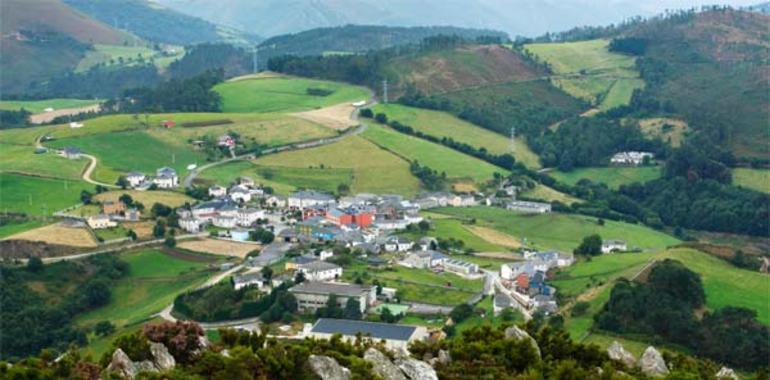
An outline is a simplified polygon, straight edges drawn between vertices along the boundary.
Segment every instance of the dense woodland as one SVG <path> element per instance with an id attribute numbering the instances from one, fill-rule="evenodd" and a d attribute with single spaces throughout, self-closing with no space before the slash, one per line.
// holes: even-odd
<path id="1" fill-rule="evenodd" d="M 174 303 L 174 311 L 187 318 L 203 322 L 209 322 L 259 317 L 263 321 L 268 323 L 278 321 L 290 322 L 294 320 L 293 313 L 297 311 L 296 298 L 286 290 L 294 283 L 286 282 L 272 290 L 268 295 L 252 287 L 246 287 L 234 291 L 232 283 L 224 283 L 211 287 L 193 291 L 179 296 Z"/>
<path id="2" fill-rule="evenodd" d="M 217 84 L 222 82 L 224 78 L 222 69 L 206 71 L 202 74 L 186 79 L 172 79 L 153 88 L 144 87 L 125 91 L 123 95 L 124 99 L 118 103 L 121 111 L 134 113 L 141 112 L 153 112 L 157 113 L 168 112 L 221 112 L 221 96 L 211 89 Z"/>
<path id="3" fill-rule="evenodd" d="M 754 370 L 766 366 L 770 352 L 767 343 L 770 338 L 770 329 L 757 321 L 755 312 L 747 309 L 732 307 L 725 308 L 712 313 L 708 312 L 700 319 L 695 312 L 705 306 L 706 298 L 700 276 L 675 260 L 667 260 L 653 267 L 645 283 L 635 283 L 623 280 L 613 287 L 610 298 L 600 313 L 595 316 L 598 328 L 618 333 L 642 334 L 648 336 L 657 336 L 668 342 L 682 345 L 691 349 L 699 355 L 747 370 Z"/>

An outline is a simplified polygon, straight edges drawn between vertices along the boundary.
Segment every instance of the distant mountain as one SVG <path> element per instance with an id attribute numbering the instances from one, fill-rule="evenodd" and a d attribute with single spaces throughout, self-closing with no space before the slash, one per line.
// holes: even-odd
<path id="1" fill-rule="evenodd" d="M 256 36 L 250 35 L 231 28 L 223 27 L 196 17 L 190 16 L 164 7 L 158 4 L 145 0 L 63 0 L 74 8 L 96 19 L 120 29 L 124 29 L 148 41 L 180 45 L 188 45 L 209 42 L 227 42 L 237 44 L 249 44 L 259 40 Z"/>
<path id="2" fill-rule="evenodd" d="M 43 81 L 55 75 L 64 73 L 74 68 L 83 57 L 91 45 L 96 43 L 121 45 L 136 38 L 130 34 L 118 31 L 75 10 L 58 0 L 2 0 L 0 4 L 0 30 L 2 34 L 2 40 L 0 44 L 0 65 L 2 72 L 0 79 L 0 90 L 5 93 L 24 91 L 28 85 Z"/>
<path id="3" fill-rule="evenodd" d="M 533 36 L 585 25 L 602 25 L 619 22 L 626 18 L 639 15 L 650 16 L 664 11 L 715 2 L 710 0 L 660 0 L 652 1 L 618 0 L 599 1 L 589 0 L 377 0 L 155 0 L 160 3 L 185 13 L 268 37 L 320 27 L 327 27 L 351 24 L 370 24 L 398 26 L 452 25 L 461 27 L 488 28 L 505 31 L 511 35 Z M 725 0 L 718 2 L 739 6 L 752 4 L 753 0 Z"/>
<path id="4" fill-rule="evenodd" d="M 763 13 L 767 14 L 770 13 L 770 2 L 763 2 L 765 3 L 756 4 L 745 8 L 748 10 L 756 12 Z"/>

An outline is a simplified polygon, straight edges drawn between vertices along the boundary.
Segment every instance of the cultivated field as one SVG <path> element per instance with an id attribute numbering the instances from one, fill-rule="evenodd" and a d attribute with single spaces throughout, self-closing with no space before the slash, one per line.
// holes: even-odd
<path id="1" fill-rule="evenodd" d="M 350 102 L 349 102 L 331 106 L 310 111 L 306 111 L 293 114 L 293 116 L 316 123 L 337 130 L 344 130 L 358 125 L 358 122 L 351 120 L 351 116 L 355 109 Z"/>
<path id="2" fill-rule="evenodd" d="M 85 56 L 78 64 L 75 70 L 78 72 L 86 71 L 92 67 L 101 64 L 109 66 L 131 66 L 141 62 L 140 57 L 144 61 L 148 61 L 152 58 L 157 67 L 163 68 L 169 65 L 173 60 L 181 58 L 184 54 L 184 49 L 181 47 L 175 47 L 177 54 L 168 56 L 165 56 L 156 51 L 144 46 L 132 46 L 114 45 L 94 44 L 94 49 L 87 52 Z"/>
<path id="3" fill-rule="evenodd" d="M 342 103 L 369 99 L 369 92 L 365 88 L 334 82 L 292 77 L 275 77 L 269 78 L 249 79 L 223 83 L 213 88 L 223 97 L 223 112 L 298 112 L 336 105 Z M 309 89 L 322 89 L 332 92 L 325 96 L 307 94 Z"/>
<path id="4" fill-rule="evenodd" d="M 732 170 L 734 184 L 766 193 L 770 193 L 770 170 L 764 169 L 737 168 Z"/>
<path id="5" fill-rule="evenodd" d="M 18 234 L 25 231 L 32 230 L 45 225 L 46 223 L 42 221 L 36 220 L 29 220 L 25 221 L 8 221 L 1 225 L 0 226 L 0 239 L 2 239 L 12 235 Z"/>
<path id="6" fill-rule="evenodd" d="M 538 183 L 534 188 L 522 192 L 521 195 L 530 198 L 532 198 L 550 202 L 558 201 L 565 204 L 570 205 L 576 202 L 580 202 L 581 200 L 570 195 L 563 193 L 544 185 Z"/>
<path id="7" fill-rule="evenodd" d="M 270 167 L 274 170 L 277 177 L 281 167 L 296 168 L 318 168 L 345 169 L 352 170 L 351 192 L 394 193 L 406 195 L 415 195 L 419 188 L 419 181 L 409 173 L 409 163 L 395 155 L 380 148 L 371 142 L 361 137 L 353 136 L 336 143 L 314 148 L 284 152 L 259 158 L 254 161 L 258 166 Z"/>
<path id="8" fill-rule="evenodd" d="M 196 252 L 207 253 L 224 256 L 233 256 L 241 258 L 245 258 L 252 251 L 258 250 L 260 246 L 255 244 L 206 238 L 201 240 L 190 240 L 179 243 L 177 247 Z"/>
<path id="9" fill-rule="evenodd" d="M 503 172 L 504 170 L 479 159 L 461 153 L 452 149 L 411 136 L 406 135 L 384 126 L 372 125 L 363 133 L 364 137 L 378 145 L 410 161 L 416 161 L 441 173 L 445 172 L 449 179 L 470 179 L 477 183 L 482 183 L 492 178 L 495 172 Z"/>
<path id="10" fill-rule="evenodd" d="M 15 110 L 24 109 L 34 114 L 43 112 L 47 108 L 54 108 L 54 110 L 72 108 L 78 108 L 95 104 L 100 100 L 86 99 L 55 98 L 55 99 L 38 100 L 30 101 L 4 100 L 0 101 L 0 110 Z"/>
<path id="11" fill-rule="evenodd" d="M 512 249 L 522 248 L 522 245 L 520 241 L 508 235 L 494 229 L 486 227 L 474 225 L 464 226 L 473 233 L 473 234 L 490 243 Z"/>
<path id="12" fill-rule="evenodd" d="M 64 226 L 59 223 L 50 225 L 26 231 L 6 237 L 7 240 L 24 240 L 44 242 L 50 244 L 54 244 L 70 246 L 82 248 L 89 248 L 96 247 L 97 243 L 90 232 L 85 228 L 73 228 Z"/>
<path id="13" fill-rule="evenodd" d="M 616 189 L 623 185 L 637 182 L 641 183 L 660 178 L 662 167 L 652 166 L 650 167 L 610 167 L 578 168 L 568 172 L 552 171 L 547 174 L 562 182 L 573 185 L 582 179 L 588 179 L 595 183 L 603 183 L 612 189 Z"/>
<path id="14" fill-rule="evenodd" d="M 155 191 L 121 190 L 116 190 L 95 195 L 94 199 L 99 202 L 110 201 L 117 201 L 122 194 L 127 194 L 131 196 L 133 200 L 144 204 L 148 211 L 154 203 L 160 203 L 175 208 L 183 205 L 187 202 L 194 203 L 194 199 L 182 193 L 170 191 L 155 190 Z"/>
<path id="15" fill-rule="evenodd" d="M 433 211 L 464 218 L 472 218 L 488 223 L 492 227 L 538 249 L 556 249 L 566 252 L 570 252 L 579 245 L 584 237 L 593 234 L 599 234 L 604 239 L 621 239 L 627 241 L 629 248 L 636 247 L 646 250 L 658 250 L 680 242 L 673 237 L 643 226 L 607 220 L 603 226 L 598 225 L 595 218 L 577 215 L 554 213 L 534 215 L 528 215 L 502 209 L 481 207 L 470 208 L 444 208 Z"/>
<path id="16" fill-rule="evenodd" d="M 80 194 L 82 190 L 94 191 L 94 186 L 81 181 L 63 180 L 19 175 L 7 173 L 0 173 L 0 212 L 20 212 L 32 215 L 50 215 L 55 212 L 80 203 Z"/>
<path id="17" fill-rule="evenodd" d="M 550 64 L 556 75 L 554 79 L 555 84 L 572 95 L 590 101 L 601 100 L 597 107 L 601 110 L 605 110 L 629 103 L 633 89 L 642 88 L 644 84 L 635 68 L 635 58 L 627 55 L 613 53 L 608 50 L 609 40 L 598 39 L 594 40 L 576 42 L 532 44 L 526 45 L 526 49 Z"/>

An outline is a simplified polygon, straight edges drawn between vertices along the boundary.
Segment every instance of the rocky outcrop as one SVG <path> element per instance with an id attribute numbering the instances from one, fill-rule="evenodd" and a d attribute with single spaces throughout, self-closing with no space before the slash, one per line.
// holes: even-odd
<path id="1" fill-rule="evenodd" d="M 157 369 L 151 361 L 133 362 L 122 349 L 118 348 L 112 355 L 112 359 L 106 370 L 108 372 L 114 372 L 128 379 L 134 379 L 139 372 L 146 371 L 150 371 L 157 372 Z"/>
<path id="2" fill-rule="evenodd" d="M 336 360 L 327 356 L 315 355 L 311 355 L 308 360 L 310 366 L 314 373 L 323 380 L 348 380 L 350 377 L 350 371 L 338 364 Z"/>
<path id="3" fill-rule="evenodd" d="M 439 380 L 435 370 L 426 362 L 411 358 L 403 358 L 401 359 L 397 359 L 396 364 L 407 376 L 410 380 Z"/>
<path id="4" fill-rule="evenodd" d="M 669 371 L 661 354 L 653 346 L 649 346 L 643 354 L 638 363 L 640 370 L 645 374 L 649 376 L 665 376 Z"/>
<path id="5" fill-rule="evenodd" d="M 176 366 L 176 362 L 174 357 L 170 354 L 166 346 L 160 343 L 154 343 L 154 342 L 150 344 L 150 350 L 153 357 L 153 363 L 156 369 L 163 370 L 172 369 Z"/>
<path id="6" fill-rule="evenodd" d="M 387 356 L 375 348 L 368 348 L 364 355 L 364 360 L 371 363 L 373 367 L 373 372 L 385 380 L 408 380 L 402 372 L 395 364 L 393 364 Z"/>
<path id="7" fill-rule="evenodd" d="M 612 359 L 620 362 L 624 364 L 629 368 L 633 368 L 637 361 L 633 355 L 628 351 L 617 341 L 613 341 L 611 345 L 607 350 L 608 356 Z"/>
<path id="8" fill-rule="evenodd" d="M 528 340 L 536 351 L 538 356 L 541 357 L 541 352 L 537 343 L 534 338 L 533 338 L 525 331 L 514 325 L 514 326 L 510 327 L 505 330 L 505 334 L 506 338 L 512 338 L 516 340 Z"/>
<path id="9" fill-rule="evenodd" d="M 724 380 L 738 380 L 739 378 L 735 372 L 735 371 L 730 368 L 726 367 L 722 367 L 715 375 L 717 379 Z"/>
<path id="10" fill-rule="evenodd" d="M 448 351 L 444 350 L 439 350 L 438 354 L 438 358 L 437 362 L 443 365 L 448 365 L 451 361 L 451 357 Z"/>

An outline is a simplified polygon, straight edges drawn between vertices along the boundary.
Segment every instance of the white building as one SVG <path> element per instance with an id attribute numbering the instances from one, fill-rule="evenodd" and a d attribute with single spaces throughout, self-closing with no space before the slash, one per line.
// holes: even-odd
<path id="1" fill-rule="evenodd" d="M 466 262 L 461 260 L 449 259 L 449 258 L 443 261 L 443 267 L 445 271 L 463 274 L 474 274 L 478 273 L 479 269 L 478 265 Z"/>
<path id="2" fill-rule="evenodd" d="M 237 218 L 230 216 L 225 216 L 219 215 L 214 217 L 212 221 L 213 225 L 220 228 L 235 228 L 237 225 Z"/>
<path id="3" fill-rule="evenodd" d="M 615 252 L 620 252 L 627 251 L 627 245 L 625 241 L 619 240 L 603 240 L 602 243 L 601 252 L 605 254 Z"/>
<path id="4" fill-rule="evenodd" d="M 547 203 L 524 201 L 512 201 L 507 204 L 507 209 L 517 211 L 528 213 L 546 213 L 551 212 L 552 209 L 551 204 Z"/>
<path id="5" fill-rule="evenodd" d="M 333 293 L 337 298 L 337 303 L 339 307 L 344 308 L 348 300 L 352 298 L 359 302 L 360 310 L 363 314 L 368 307 L 373 305 L 376 301 L 376 286 L 367 286 L 354 284 L 305 281 L 290 288 L 289 291 L 294 295 L 297 300 L 297 304 L 299 312 L 314 312 L 321 307 L 325 307 L 329 298 Z"/>
<path id="6" fill-rule="evenodd" d="M 524 273 L 528 274 L 529 276 L 533 276 L 538 271 L 547 272 L 551 266 L 548 262 L 537 260 L 530 261 L 509 263 L 501 265 L 500 274 L 502 279 L 507 280 L 514 280 L 519 274 Z"/>
<path id="7" fill-rule="evenodd" d="M 266 281 L 260 273 L 248 273 L 246 274 L 233 276 L 233 284 L 234 290 L 239 290 L 245 287 L 252 286 L 262 290 L 270 286 L 269 281 Z"/>
<path id="8" fill-rule="evenodd" d="M 237 211 L 237 217 L 236 215 L 238 225 L 245 227 L 253 225 L 259 219 L 263 219 L 265 214 L 263 210 L 256 209 L 252 208 L 242 208 Z"/>
<path id="9" fill-rule="evenodd" d="M 125 177 L 130 186 L 135 188 L 140 186 L 145 182 L 146 178 L 145 174 L 138 172 L 130 172 Z"/>
<path id="10" fill-rule="evenodd" d="M 158 187 L 166 189 L 171 188 L 178 186 L 179 179 L 176 172 L 173 168 L 168 167 L 164 167 L 156 170 L 156 176 L 153 181 Z"/>
<path id="11" fill-rule="evenodd" d="M 179 219 L 179 226 L 186 231 L 190 233 L 196 233 L 200 231 L 200 228 L 201 224 L 200 220 L 192 218 L 181 218 L 183 219 Z"/>
<path id="12" fill-rule="evenodd" d="M 647 156 L 649 161 L 654 158 L 654 154 L 649 152 L 629 151 L 626 152 L 621 152 L 614 154 L 610 160 L 611 164 L 618 165 L 630 165 L 637 166 L 643 164 Z"/>
<path id="13" fill-rule="evenodd" d="M 108 215 L 104 214 L 99 214 L 97 215 L 91 216 L 87 218 L 87 224 L 93 229 L 102 229 L 116 227 L 117 223 L 111 220 Z"/>
<path id="14" fill-rule="evenodd" d="M 419 251 L 411 253 L 402 261 L 400 263 L 401 265 L 414 268 L 423 269 L 427 269 L 439 266 L 443 264 L 448 260 L 447 256 L 439 252 L 431 250 L 426 250 L 424 251 Z"/>
<path id="15" fill-rule="evenodd" d="M 341 277 L 343 272 L 342 267 L 332 263 L 318 260 L 303 264 L 297 266 L 297 272 L 300 272 L 304 274 L 306 281 L 319 282 L 324 282 L 333 281 Z"/>
<path id="16" fill-rule="evenodd" d="M 230 190 L 229 195 L 232 200 L 236 202 L 247 202 L 251 201 L 252 195 L 249 189 L 242 185 L 235 185 Z"/>
<path id="17" fill-rule="evenodd" d="M 288 207 L 303 209 L 308 207 L 317 206 L 330 206 L 335 204 L 336 202 L 334 197 L 328 194 L 315 191 L 299 191 L 289 195 L 288 200 L 287 198 Z"/>
<path id="18" fill-rule="evenodd" d="M 223 197 L 228 194 L 227 193 L 227 189 L 224 187 L 218 185 L 214 185 L 208 189 L 208 194 L 211 196 L 216 198 Z"/>
<path id="19" fill-rule="evenodd" d="M 404 252 L 410 250 L 413 246 L 413 242 L 404 237 L 394 236 L 389 238 L 384 245 L 384 249 L 389 252 Z"/>

